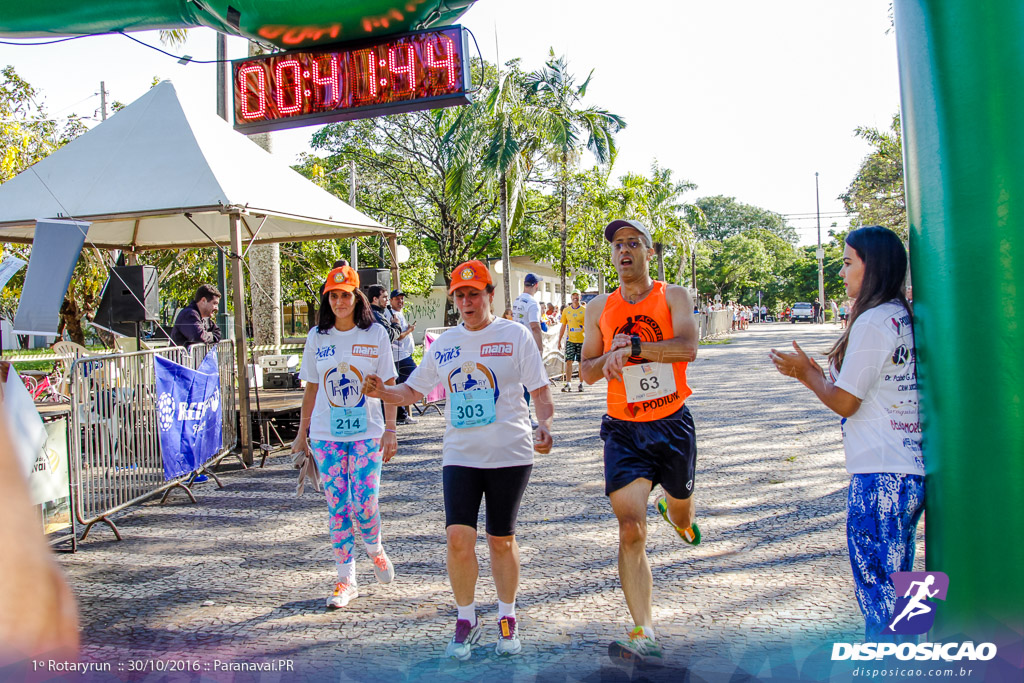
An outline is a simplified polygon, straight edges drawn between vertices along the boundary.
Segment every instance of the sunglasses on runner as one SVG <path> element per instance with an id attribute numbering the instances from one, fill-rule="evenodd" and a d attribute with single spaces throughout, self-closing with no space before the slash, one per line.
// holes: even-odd
<path id="1" fill-rule="evenodd" d="M 639 240 L 634 239 L 611 243 L 613 251 L 620 251 L 623 247 L 627 247 L 631 250 L 635 250 L 641 247 L 644 244 Z"/>

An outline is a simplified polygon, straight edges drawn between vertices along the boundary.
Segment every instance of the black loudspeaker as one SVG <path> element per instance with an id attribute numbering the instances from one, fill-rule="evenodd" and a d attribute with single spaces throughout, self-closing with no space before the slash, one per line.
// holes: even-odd
<path id="1" fill-rule="evenodd" d="M 386 269 L 358 269 L 358 274 L 360 282 L 360 288 L 365 293 L 369 286 L 376 284 L 383 286 L 388 294 L 390 294 L 391 288 L 391 277 L 390 270 Z"/>
<path id="2" fill-rule="evenodd" d="M 110 275 L 102 293 L 101 300 L 94 317 L 96 323 L 104 327 L 120 323 L 158 321 L 159 296 L 157 272 L 155 266 L 116 266 L 111 269 Z"/>

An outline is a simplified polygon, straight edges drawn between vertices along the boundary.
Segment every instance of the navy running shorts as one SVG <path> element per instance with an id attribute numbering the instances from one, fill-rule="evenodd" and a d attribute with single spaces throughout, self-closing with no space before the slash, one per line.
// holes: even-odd
<path id="1" fill-rule="evenodd" d="M 481 500 L 486 499 L 486 533 L 498 537 L 514 535 L 519 508 L 532 470 L 532 465 L 492 468 L 477 468 L 454 465 L 443 466 L 443 491 L 445 508 L 446 528 L 454 524 L 466 525 L 476 529 Z"/>
<path id="2" fill-rule="evenodd" d="M 660 484 L 668 494 L 677 499 L 687 499 L 693 494 L 696 459 L 696 444 L 694 423 L 690 412 L 685 404 L 679 411 L 663 419 L 646 422 L 625 421 L 603 415 L 600 433 L 604 446 L 605 493 L 608 495 L 640 478 L 650 479 L 655 486 Z"/>

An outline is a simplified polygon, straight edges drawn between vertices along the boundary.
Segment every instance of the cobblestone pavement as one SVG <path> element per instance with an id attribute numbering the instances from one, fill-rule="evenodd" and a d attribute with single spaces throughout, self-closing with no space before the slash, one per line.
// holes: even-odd
<path id="1" fill-rule="evenodd" d="M 630 626 L 616 570 L 617 528 L 603 491 L 599 422 L 603 409 L 603 384 L 569 395 L 555 391 L 555 451 L 538 459 L 521 510 L 518 531 L 522 552 L 522 580 L 517 609 L 524 645 L 522 655 L 504 660 L 495 657 L 496 601 L 483 538 L 477 543 L 482 567 L 476 603 L 486 626 L 484 645 L 464 664 L 440 659 L 454 625 L 454 605 L 446 578 L 440 465 L 442 420 L 434 411 L 400 430 L 399 454 L 384 470 L 381 497 L 385 543 L 398 575 L 392 585 L 377 585 L 365 556 L 357 560 L 361 596 L 343 610 L 328 612 L 323 605 L 335 575 L 327 534 L 325 501 L 313 491 L 294 497 L 295 473 L 287 457 L 273 457 L 266 468 L 225 472 L 220 491 L 210 482 L 196 487 L 198 505 L 176 492 L 166 504 L 146 503 L 119 517 L 123 543 L 98 526 L 76 554 L 60 556 L 81 604 L 84 660 L 113 663 L 112 680 L 474 680 L 491 676 L 521 680 L 602 680 L 655 679 L 728 680 L 736 671 L 759 672 L 769 652 L 831 647 L 831 641 L 856 639 L 863 626 L 853 594 L 845 537 L 845 475 L 838 419 L 796 382 L 777 374 L 767 357 L 768 349 L 795 340 L 820 357 L 839 333 L 835 325 L 756 325 L 723 343 L 702 346 L 689 372 L 698 441 L 697 505 L 704 541 L 697 549 L 684 545 L 650 507 L 648 551 L 654 574 L 655 623 L 665 652 L 665 668 L 632 671 L 609 663 L 605 646 Z M 218 662 L 268 662 L 289 660 L 293 670 L 244 675 L 217 669 Z M 199 663 L 203 673 L 129 674 L 134 666 L 173 666 L 176 659 Z"/>

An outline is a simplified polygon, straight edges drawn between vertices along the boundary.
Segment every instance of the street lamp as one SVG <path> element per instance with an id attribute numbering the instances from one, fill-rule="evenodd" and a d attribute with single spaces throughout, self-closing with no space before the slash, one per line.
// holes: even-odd
<path id="1" fill-rule="evenodd" d="M 820 205 L 819 187 L 818 178 L 819 174 L 815 171 L 816 203 L 817 225 L 817 245 L 816 256 L 818 264 L 818 298 L 822 320 L 824 320 L 824 309 L 825 305 L 823 271 L 823 259 L 824 253 L 821 244 Z"/>

